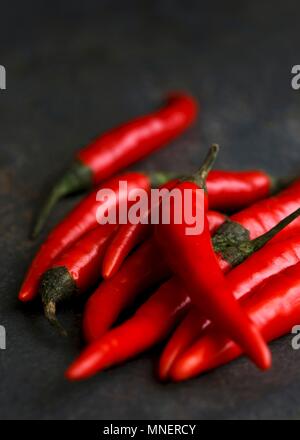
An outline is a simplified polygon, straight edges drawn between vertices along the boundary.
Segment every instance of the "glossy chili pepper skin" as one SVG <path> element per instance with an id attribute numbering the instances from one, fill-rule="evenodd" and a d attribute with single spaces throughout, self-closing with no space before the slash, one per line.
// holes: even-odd
<path id="1" fill-rule="evenodd" d="M 63 197 L 77 191 L 89 188 L 92 184 L 96 185 L 100 182 L 111 177 L 116 173 L 158 149 L 181 134 L 194 122 L 198 109 L 196 102 L 193 98 L 182 93 L 176 93 L 170 96 L 165 106 L 154 112 L 129 122 L 109 131 L 78 152 L 75 163 L 55 186 L 43 207 L 34 229 L 34 237 L 38 234 L 56 202 Z"/>
<path id="2" fill-rule="evenodd" d="M 207 218 L 208 201 L 205 182 L 220 148 L 216 145 L 212 145 L 199 173 L 192 180 L 182 182 L 175 187 L 181 193 L 181 208 L 171 197 L 168 205 L 164 207 L 164 213 L 169 220 L 169 224 L 161 221 L 155 229 L 157 242 L 161 249 L 166 260 L 173 272 L 187 289 L 194 304 L 207 316 L 218 324 L 221 329 L 243 347 L 246 352 L 259 368 L 266 369 L 270 367 L 271 361 L 271 355 L 259 332 L 250 320 L 245 316 L 228 287 L 223 273 L 218 263 L 211 241 Z M 186 217 L 184 211 L 180 222 L 178 222 L 178 210 L 186 210 L 186 206 L 192 206 L 194 213 L 202 213 L 203 227 L 200 231 L 192 232 L 189 221 Z M 199 196 L 199 189 L 203 189 L 204 201 Z M 197 227 L 197 220 L 192 226 Z"/>
<path id="3" fill-rule="evenodd" d="M 135 315 L 123 324 L 113 329 L 107 333 L 101 338 L 90 344 L 68 369 L 65 376 L 70 380 L 79 380 L 86 379 L 106 368 L 116 365 L 144 351 L 153 345 L 156 341 L 166 337 L 172 327 L 181 316 L 181 311 L 185 308 L 186 304 L 181 302 L 182 295 L 175 280 L 171 280 L 161 286 L 157 292 L 149 298 L 147 302 L 139 308 Z M 173 313 L 169 315 L 169 306 L 166 310 L 165 304 L 173 303 Z"/>
<path id="4" fill-rule="evenodd" d="M 274 184 L 273 185 L 274 180 L 267 174 L 261 171 L 240 171 L 242 172 L 212 170 L 207 179 L 207 188 L 209 199 L 209 205 L 211 209 L 227 212 L 228 210 L 235 211 L 249 206 L 255 202 L 269 196 L 273 190 Z"/>
<path id="5" fill-rule="evenodd" d="M 278 242 L 272 240 L 271 242 L 251 256 L 243 263 L 236 267 L 227 274 L 226 279 L 234 295 L 237 300 L 246 297 L 258 287 L 286 269 L 300 263 L 300 234 L 296 232 L 294 236 L 292 233 L 290 237 Z M 176 358 L 182 353 L 200 336 L 202 332 L 211 322 L 205 317 L 200 318 L 194 306 L 185 319 L 178 327 L 170 339 L 164 350 L 159 363 L 159 375 L 162 380 L 166 380 L 168 376 L 170 369 Z"/>
<path id="6" fill-rule="evenodd" d="M 194 99 L 184 94 L 179 93 L 171 95 L 164 107 L 157 111 L 146 116 L 138 118 L 106 133 L 78 153 L 77 158 L 92 171 L 92 179 L 94 184 L 109 177 L 120 170 L 141 159 L 175 138 L 188 128 L 195 120 L 197 113 L 197 105 Z"/>
<path id="7" fill-rule="evenodd" d="M 146 240 L 134 254 L 129 257 L 119 271 L 111 278 L 102 282 L 96 291 L 89 298 L 85 307 L 83 319 L 83 330 L 85 338 L 88 342 L 96 340 L 106 332 L 116 320 L 122 310 L 126 307 L 141 293 L 145 290 L 153 287 L 171 275 L 167 265 L 162 260 L 157 258 L 158 250 L 150 240 Z M 152 262 L 145 266 L 144 261 Z"/>
<path id="8" fill-rule="evenodd" d="M 102 273 L 103 278 L 107 279 L 110 278 L 117 273 L 126 258 L 135 247 L 147 239 L 153 231 L 152 224 L 147 224 L 140 223 L 136 224 L 131 224 L 121 225 L 114 238 L 111 242 L 108 248 L 103 262 Z M 226 216 L 216 211 L 210 210 L 208 214 L 211 234 L 213 233 L 226 221 Z"/>
<path id="9" fill-rule="evenodd" d="M 117 225 L 107 224 L 105 225 L 100 225 L 88 232 L 58 257 L 42 277 L 39 292 L 41 296 L 44 307 L 45 315 L 52 324 L 58 326 L 55 314 L 57 303 L 64 300 L 69 299 L 72 295 L 86 292 L 88 288 L 93 287 L 100 277 L 99 267 L 102 261 L 107 243 Z"/>
<path id="10" fill-rule="evenodd" d="M 211 210 L 228 211 L 234 211 L 248 206 L 268 196 L 277 189 L 284 185 L 284 183 L 269 177 L 269 175 L 261 171 L 243 171 L 239 172 L 229 171 L 212 170 L 208 176 L 207 181 L 207 187 L 209 199 L 209 206 Z M 152 229 L 150 225 L 142 224 L 136 225 L 123 225 L 116 235 L 115 241 L 113 241 L 108 249 L 107 254 L 104 260 L 102 274 L 104 278 L 108 278 L 117 272 L 124 260 L 133 249 L 137 245 L 150 235 Z"/>
<path id="11" fill-rule="evenodd" d="M 145 272 L 140 271 L 141 258 L 136 257 L 137 251 L 127 261 L 116 276 L 102 283 L 97 293 L 90 298 L 84 316 L 84 328 L 86 339 L 93 344 L 94 350 L 86 351 L 80 361 L 75 361 L 75 369 L 72 367 L 68 376 L 73 379 L 78 379 L 87 377 L 97 371 L 117 363 L 122 362 L 160 342 L 190 307 L 190 298 L 186 291 L 180 285 L 175 277 L 172 278 L 160 287 L 157 292 L 150 297 L 138 311 L 134 317 L 116 329 L 116 333 L 113 331 L 108 333 L 108 338 L 102 336 L 116 319 L 121 310 L 142 290 L 149 287 L 149 280 L 153 281 L 152 275 L 145 276 L 142 283 L 140 279 L 140 274 Z M 149 257 L 157 252 L 151 247 L 151 242 L 147 241 L 140 249 Z M 195 321 L 200 327 L 200 319 L 203 324 L 202 329 L 211 323 L 205 318 L 199 318 L 198 310 L 195 314 Z M 122 356 L 118 357 L 113 343 L 114 335 L 117 335 L 117 346 Z M 143 316 L 143 320 L 137 320 L 136 316 Z M 135 336 L 132 340 L 131 330 Z M 94 344 L 100 339 L 99 345 Z M 261 262 L 267 260 L 261 258 Z M 158 261 L 157 257 L 153 262 Z M 104 346 L 108 340 L 108 345 Z"/>
<path id="12" fill-rule="evenodd" d="M 84 234 L 98 225 L 96 216 L 100 203 L 96 198 L 97 192 L 101 187 L 92 192 L 73 209 L 64 220 L 59 223 L 50 234 L 39 250 L 35 257 L 25 278 L 19 294 L 19 299 L 24 302 L 32 300 L 37 294 L 39 282 L 42 275 L 49 267 L 55 258 Z M 122 200 L 127 200 L 128 194 L 126 191 L 119 193 L 119 181 L 127 181 L 129 191 L 141 188 L 148 191 L 151 185 L 149 179 L 146 175 L 138 173 L 128 173 L 110 180 L 106 182 L 103 188 L 108 189 L 112 189 L 116 197 L 112 197 L 110 200 L 112 208 Z M 109 201 L 106 201 L 106 206 L 109 207 Z"/>
<path id="13" fill-rule="evenodd" d="M 256 323 L 263 335 L 266 341 L 272 341 L 290 332 L 294 325 L 299 324 L 300 308 L 300 262 L 298 264 L 287 269 L 274 277 L 253 292 L 251 296 L 241 301 L 241 305 L 252 321 Z M 186 380 L 211 369 L 229 362 L 243 354 L 241 348 L 232 341 L 221 334 L 215 327 L 211 326 L 205 330 L 203 336 L 177 360 L 171 370 L 171 378 L 176 381 Z"/>
<path id="14" fill-rule="evenodd" d="M 138 293 L 147 288 L 146 283 L 141 282 L 139 289 L 139 278 L 142 274 L 142 270 L 136 271 L 128 271 L 127 281 L 128 285 L 124 283 L 124 293 L 120 290 L 119 295 L 124 298 L 120 300 L 120 307 L 116 301 L 116 309 L 112 314 L 113 319 L 106 321 L 105 312 L 106 302 L 109 302 L 110 289 L 108 287 L 106 295 L 105 282 L 102 289 L 100 286 L 101 294 L 95 296 L 99 299 L 99 303 L 95 300 L 92 310 L 91 318 L 89 318 L 90 310 L 87 306 L 84 320 L 88 323 L 89 330 L 84 332 L 88 341 L 96 339 L 101 336 L 114 321 L 121 311 Z M 129 258 L 133 258 L 137 252 L 136 258 L 141 260 L 138 267 L 145 267 L 153 269 L 151 276 L 156 280 L 156 273 L 157 253 L 155 249 L 145 258 L 138 250 Z M 293 185 L 293 190 L 287 190 L 283 192 L 284 196 L 279 195 L 276 197 L 277 205 L 285 202 L 287 204 L 286 211 L 289 213 L 292 207 L 297 206 L 298 194 L 296 190 L 296 185 Z M 243 215 L 241 221 L 250 228 L 246 236 L 257 237 L 256 219 L 259 214 L 259 210 L 251 209 L 249 213 L 247 209 L 248 215 Z M 208 216 L 212 235 L 219 227 L 226 220 L 226 216 L 209 211 Z M 241 282 L 245 283 L 245 288 L 247 292 L 247 284 L 253 283 L 253 286 L 269 274 L 270 268 L 268 265 L 264 273 L 255 277 L 250 272 L 248 282 L 246 275 L 243 282 L 243 276 L 241 273 Z M 263 252 L 261 251 L 249 261 L 255 262 L 256 257 L 260 261 L 255 268 L 251 269 L 258 272 L 260 265 L 263 269 L 269 260 L 269 255 L 263 254 L 261 259 L 259 255 Z M 274 226 L 274 220 L 270 221 L 270 214 L 267 216 L 261 215 L 261 226 L 259 231 L 268 232 L 269 225 Z M 229 271 L 232 266 L 218 254 L 218 260 L 221 267 L 224 272 Z M 266 206 L 270 203 L 267 199 L 264 204 L 260 204 L 262 215 L 267 211 Z M 274 250 L 274 254 L 282 252 L 288 248 L 283 245 L 282 250 Z M 134 281 L 135 290 L 131 293 L 130 281 Z M 117 278 L 112 277 L 112 285 L 118 285 Z M 293 255 L 293 242 L 291 242 L 291 255 Z M 272 203 L 273 208 L 277 209 L 276 203 Z M 285 211 L 283 208 L 280 215 L 284 215 Z M 293 224 L 299 224 L 296 219 Z M 149 259 L 149 255 L 152 255 L 152 260 Z M 124 273 L 126 273 L 126 267 L 124 267 Z M 288 191 L 292 194 L 287 196 Z M 269 265 L 274 269 L 276 266 Z M 127 296 L 131 299 L 126 301 Z M 254 231 L 251 230 L 253 225 Z M 284 231 L 279 233 L 280 236 Z M 276 236 L 272 241 L 276 240 Z M 168 276 L 166 271 L 165 276 Z M 151 282 L 148 286 L 150 288 Z"/>
<path id="15" fill-rule="evenodd" d="M 83 317 L 83 330 L 85 338 L 88 342 L 95 341 L 104 334 L 113 324 L 117 319 L 121 311 L 125 308 L 140 294 L 145 290 L 152 288 L 160 282 L 168 278 L 171 274 L 167 265 L 163 259 L 158 257 L 159 252 L 154 241 L 150 239 L 144 242 L 124 263 L 124 264 L 114 276 L 101 283 L 99 287 L 91 296 L 87 302 Z M 209 211 L 208 217 L 211 230 L 213 231 L 225 217 L 220 214 Z"/>
<path id="16" fill-rule="evenodd" d="M 120 226 L 107 250 L 102 266 L 102 275 L 104 279 L 108 279 L 114 276 L 118 272 L 124 261 L 135 247 L 139 245 L 147 239 L 151 235 L 152 229 L 151 225 L 141 224 L 143 223 L 131 224 L 120 225 Z"/>
<path id="17" fill-rule="evenodd" d="M 128 283 L 133 283 L 137 279 L 127 270 L 127 279 L 123 266 L 120 272 L 124 271 L 123 277 L 116 278 L 116 282 L 114 287 L 113 279 L 105 281 L 102 286 L 106 284 L 111 288 L 104 287 L 88 306 L 91 310 L 87 310 L 84 322 L 85 335 L 91 344 L 67 371 L 66 376 L 71 380 L 85 379 L 102 370 L 127 360 L 151 347 L 164 339 L 190 306 L 190 297 L 174 277 L 166 282 L 141 306 L 133 317 L 123 324 L 105 334 L 106 331 L 117 317 L 116 310 L 113 306 L 118 302 L 118 309 L 124 307 L 124 295 L 120 286 Z M 200 325 L 198 310 L 193 314 L 194 324 Z M 202 324 L 202 330 L 210 325 L 208 320 L 200 317 Z M 151 252 L 150 241 L 143 245 L 147 252 Z M 138 267 L 131 265 L 135 270 L 131 273 L 135 274 Z M 136 259 L 135 263 L 137 266 L 140 259 Z M 98 331 L 94 333 L 98 324 Z M 141 287 L 140 281 L 137 287 Z M 134 299 L 130 294 L 130 300 Z M 94 325 L 90 320 L 90 319 L 94 320 Z M 133 258 L 135 253 L 126 264 Z M 112 308 L 107 309 L 107 305 Z"/>
<path id="18" fill-rule="evenodd" d="M 84 333 L 87 341 L 91 342 L 101 336 L 113 323 L 117 318 L 120 312 L 140 293 L 144 290 L 151 287 L 155 283 L 169 275 L 169 271 L 163 260 L 157 258 L 158 250 L 150 238 L 144 245 L 131 255 L 119 272 L 107 282 L 104 282 L 89 300 L 84 315 Z M 212 211 L 208 211 L 208 219 L 211 234 L 214 234 L 218 229 L 226 220 L 226 216 Z M 222 252 L 217 254 L 218 263 L 225 274 L 233 267 L 225 260 Z M 111 291 L 116 292 L 113 303 L 110 301 Z M 252 281 L 258 281 L 258 277 L 254 278 L 251 273 L 249 276 Z M 260 260 L 263 266 L 266 258 L 264 255 Z M 239 264 L 239 260 L 235 258 L 233 264 Z M 249 239 L 249 230 L 246 235 L 246 239 Z M 267 238 L 270 239 L 270 234 L 267 230 Z M 234 253 L 231 249 L 230 253 L 231 257 Z M 143 271 L 142 268 L 147 268 L 147 272 Z M 251 253 L 256 249 L 250 248 Z M 244 233 L 240 238 L 244 240 Z M 151 249 L 146 251 L 144 249 Z"/>
<path id="19" fill-rule="evenodd" d="M 134 248 L 148 238 L 153 230 L 150 217 L 151 211 L 149 206 L 143 216 L 145 221 L 134 224 L 128 223 L 120 226 L 109 246 L 103 261 L 102 272 L 102 276 L 106 279 L 111 277 L 116 274 L 125 259 Z M 178 179 L 173 179 L 160 186 L 160 189 L 167 189 L 171 190 L 178 182 Z"/>
<path id="20" fill-rule="evenodd" d="M 231 216 L 232 221 L 240 224 L 250 232 L 250 238 L 254 239 L 269 230 L 280 221 L 300 207 L 300 180 L 297 180 L 287 188 L 276 195 L 256 203 L 240 212 Z M 294 229 L 298 229 L 300 224 L 300 219 L 298 219 L 287 228 L 275 237 L 274 240 L 280 240 L 283 236 L 288 235 Z"/>
<path id="21" fill-rule="evenodd" d="M 270 353 L 260 334 L 252 323 L 245 315 L 236 301 L 227 285 L 224 275 L 221 270 L 212 246 L 206 215 L 207 206 L 204 207 L 204 231 L 197 235 L 188 235 L 186 231 L 190 227 L 185 220 L 176 225 L 176 208 L 172 199 L 170 206 L 170 224 L 159 224 L 156 228 L 156 239 L 171 269 L 178 277 L 189 293 L 192 301 L 205 315 L 218 324 L 223 331 L 244 348 L 247 353 L 260 369 L 266 369 L 270 367 L 271 359 Z M 196 191 L 200 189 L 195 183 L 185 182 L 175 187 L 181 191 L 183 206 L 189 190 L 194 194 L 193 203 L 197 203 Z"/>

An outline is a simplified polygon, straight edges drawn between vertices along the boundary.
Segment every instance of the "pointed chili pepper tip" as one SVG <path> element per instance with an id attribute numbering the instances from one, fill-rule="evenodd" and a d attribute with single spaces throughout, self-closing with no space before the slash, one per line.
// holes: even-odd
<path id="1" fill-rule="evenodd" d="M 166 366 L 168 367 L 162 368 L 159 365 L 157 372 L 157 376 L 160 381 L 165 383 L 169 381 L 169 376 L 171 365 Z"/>
<path id="2" fill-rule="evenodd" d="M 82 372 L 80 367 L 79 369 L 77 366 L 76 360 L 75 362 L 71 364 L 67 370 L 66 370 L 64 375 L 66 379 L 73 382 L 78 381 L 85 379 L 86 378 L 82 376 Z"/>
<path id="3" fill-rule="evenodd" d="M 170 379 L 174 382 L 179 382 L 187 380 L 205 373 L 211 370 L 216 368 L 215 358 L 206 343 L 204 341 L 203 347 L 197 352 L 197 356 L 187 355 L 189 354 L 183 354 L 179 359 L 175 361 L 170 370 L 169 375 Z M 267 350 L 266 350 L 259 367 L 261 371 L 265 371 L 271 368 L 272 362 L 271 353 Z"/>
<path id="4" fill-rule="evenodd" d="M 96 372 L 91 372 L 91 362 L 93 365 L 93 360 L 90 359 L 89 356 L 85 357 L 85 352 L 82 354 L 76 359 L 71 364 L 67 369 L 64 374 L 66 379 L 70 381 L 79 381 L 88 379 L 93 376 Z M 100 367 L 97 371 L 97 373 L 101 371 Z"/>
<path id="5" fill-rule="evenodd" d="M 181 382 L 190 379 L 196 375 L 191 375 L 191 371 L 193 371 L 193 366 L 191 362 L 187 362 L 186 359 L 182 358 L 183 359 L 178 359 L 172 367 L 169 372 L 169 376 L 172 381 L 175 382 Z M 199 375 L 205 371 L 204 367 L 200 372 L 198 368 L 197 375 Z"/>
<path id="6" fill-rule="evenodd" d="M 62 178 L 55 184 L 43 205 L 38 215 L 31 233 L 31 238 L 34 239 L 39 235 L 51 211 L 58 201 L 62 198 L 73 193 L 87 189 L 92 185 L 92 174 L 90 169 L 80 161 L 75 161 Z"/>
<path id="7" fill-rule="evenodd" d="M 31 292 L 29 295 L 29 292 L 24 290 L 23 292 L 23 290 L 19 292 L 18 298 L 21 302 L 25 302 L 23 303 L 30 301 L 32 299 Z"/>

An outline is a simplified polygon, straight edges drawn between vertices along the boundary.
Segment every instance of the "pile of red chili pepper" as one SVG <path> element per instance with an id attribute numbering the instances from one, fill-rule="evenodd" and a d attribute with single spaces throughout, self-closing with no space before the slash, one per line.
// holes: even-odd
<path id="1" fill-rule="evenodd" d="M 39 233 L 52 209 L 59 200 L 69 194 L 90 189 L 89 194 L 55 227 L 41 246 L 30 267 L 19 293 L 19 299 L 25 303 L 40 295 L 46 318 L 63 334 L 68 334 L 55 315 L 58 303 L 83 293 L 90 293 L 83 314 L 83 332 L 87 347 L 67 370 L 66 377 L 71 380 L 85 379 L 103 370 L 126 361 L 162 341 L 166 343 L 157 367 L 160 380 L 182 381 L 231 361 L 245 353 L 262 371 L 271 367 L 271 355 L 267 343 L 290 332 L 293 326 L 300 323 L 300 179 L 276 179 L 261 171 L 212 171 L 219 149 L 218 145 L 212 145 L 198 171 L 190 176 L 171 176 L 161 171 L 149 175 L 137 172 L 117 173 L 176 138 L 192 125 L 197 118 L 198 106 L 193 98 L 183 93 L 176 93 L 169 97 L 165 105 L 158 110 L 122 125 L 102 135 L 77 153 L 72 166 L 54 187 L 42 208 L 33 231 L 33 237 Z M 142 189 L 149 193 L 153 186 L 168 190 L 176 189 L 182 197 L 182 210 L 186 203 L 203 218 L 203 228 L 195 234 L 186 233 L 192 225 L 182 216 L 182 222 L 177 221 L 178 207 L 170 197 L 170 204 L 156 206 L 160 215 L 167 214 L 169 223 L 159 221 L 154 226 L 147 222 L 119 224 L 100 224 L 98 216 L 99 201 L 97 195 L 99 189 L 111 190 L 104 205 L 120 210 L 121 204 L 128 201 L 128 191 L 137 192 Z M 120 316 L 126 308 L 132 315 L 120 324 Z M 150 206 L 144 216 L 149 220 L 154 207 Z M 127 191 L 120 189 L 120 181 L 127 182 Z M 142 305 L 138 305 L 146 291 L 149 295 Z M 187 189 L 192 197 L 187 201 Z M 199 189 L 203 196 L 200 202 Z"/>

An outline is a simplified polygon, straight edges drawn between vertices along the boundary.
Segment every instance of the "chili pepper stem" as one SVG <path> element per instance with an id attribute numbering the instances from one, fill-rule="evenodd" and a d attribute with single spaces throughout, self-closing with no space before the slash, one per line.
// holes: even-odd
<path id="1" fill-rule="evenodd" d="M 272 229 L 261 236 L 251 241 L 251 244 L 254 252 L 258 250 L 262 247 L 274 237 L 282 230 L 297 218 L 300 216 L 300 208 L 299 208 L 288 216 L 282 220 L 275 226 Z"/>
<path id="2" fill-rule="evenodd" d="M 62 335 L 66 335 L 66 331 L 56 318 L 56 304 L 61 301 L 65 300 L 71 297 L 77 291 L 77 287 L 74 281 L 66 267 L 55 267 L 48 270 L 44 275 L 41 281 L 40 290 L 40 294 L 42 298 L 42 304 L 43 302 L 45 316 L 52 325 L 57 328 Z"/>
<path id="3" fill-rule="evenodd" d="M 62 336 L 66 337 L 68 336 L 67 332 L 57 319 L 56 316 L 56 304 L 54 301 L 50 301 L 44 304 L 44 312 L 45 316 L 52 326 L 54 326 Z"/>
<path id="4" fill-rule="evenodd" d="M 217 144 L 212 144 L 204 161 L 199 171 L 194 174 L 192 178 L 197 185 L 201 188 L 205 189 L 206 191 L 206 182 L 208 175 L 214 164 L 218 155 L 219 151 L 219 145 Z M 191 181 L 190 177 L 188 180 Z"/>
<path id="5" fill-rule="evenodd" d="M 222 258 L 233 267 L 240 264 L 251 255 L 260 249 L 275 237 L 281 231 L 291 223 L 298 217 L 300 216 L 300 208 L 282 220 L 270 230 L 262 235 L 252 240 L 249 237 L 249 232 L 245 230 L 237 223 L 229 220 L 221 226 L 217 233 L 212 239 L 215 252 L 221 254 Z M 234 233 L 238 230 L 238 234 Z M 245 232 L 243 235 L 243 229 Z"/>
<path id="6" fill-rule="evenodd" d="M 83 164 L 79 161 L 75 161 L 66 173 L 55 186 L 54 186 L 45 202 L 44 202 L 35 222 L 31 236 L 33 239 L 37 237 L 41 231 L 49 215 L 53 208 L 60 199 L 64 197 L 73 193 L 87 189 L 92 185 L 92 177 L 90 169 Z"/>

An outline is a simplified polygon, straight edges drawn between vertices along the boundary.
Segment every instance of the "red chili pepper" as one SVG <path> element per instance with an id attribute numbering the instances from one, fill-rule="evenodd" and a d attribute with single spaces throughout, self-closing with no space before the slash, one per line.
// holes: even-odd
<path id="1" fill-rule="evenodd" d="M 56 304 L 61 301 L 68 299 L 73 295 L 85 292 L 89 288 L 94 286 L 100 277 L 99 267 L 101 263 L 108 240 L 116 227 L 116 225 L 108 224 L 101 225 L 88 232 L 64 252 L 51 264 L 51 268 L 46 271 L 41 280 L 39 292 L 41 296 L 44 307 L 45 316 L 51 323 L 59 329 L 62 334 L 66 334 L 64 330 L 57 320 L 56 315 Z"/>
<path id="2" fill-rule="evenodd" d="M 123 309 L 139 294 L 144 290 L 149 289 L 162 280 L 166 278 L 171 274 L 164 261 L 164 260 L 157 258 L 158 252 L 154 242 L 150 238 L 129 257 L 119 272 L 111 278 L 102 283 L 90 298 L 87 303 L 84 314 L 83 325 L 86 340 L 90 342 L 100 337 L 115 321 Z M 271 230 L 256 239 L 249 241 L 249 230 L 246 235 L 244 230 L 238 232 L 241 238 L 233 240 L 229 248 L 220 249 L 217 258 L 220 266 L 224 273 L 239 264 L 252 253 L 255 252 L 263 246 L 284 228 L 290 222 L 297 216 L 294 212 L 288 218 L 284 219 Z M 208 219 L 212 235 L 219 226 L 220 222 L 226 220 L 225 216 L 209 210 Z M 231 265 L 223 263 L 225 258 L 231 259 Z M 232 229 L 236 229 L 239 225 L 232 224 Z M 215 237 L 219 237 L 219 230 Z M 115 298 L 111 301 L 112 296 Z"/>
<path id="3" fill-rule="evenodd" d="M 155 243 L 151 240 L 147 240 L 129 257 L 119 271 L 111 278 L 101 283 L 99 287 L 91 296 L 87 302 L 83 317 L 83 330 L 86 340 L 89 342 L 96 340 L 106 332 L 117 319 L 121 311 L 126 307 L 142 292 L 155 286 L 171 275 L 170 271 L 163 259 L 158 258 L 158 251 Z M 209 212 L 209 217 L 210 227 L 214 229 L 221 215 Z"/>
<path id="4" fill-rule="evenodd" d="M 246 170 L 240 171 L 212 170 L 207 178 L 207 190 L 209 198 L 209 206 L 213 209 L 224 211 L 235 211 L 243 209 L 259 201 L 275 194 L 292 184 L 296 180 L 295 176 L 284 178 L 279 178 L 272 176 L 264 171 L 260 170 Z"/>
<path id="5" fill-rule="evenodd" d="M 276 226 L 280 222 L 296 211 L 300 205 L 300 180 L 297 180 L 290 186 L 275 196 L 263 200 L 233 215 L 220 228 L 217 235 L 213 239 L 214 247 L 217 252 L 221 252 L 223 258 L 219 260 L 221 267 L 224 271 L 228 271 L 231 266 L 236 266 L 235 258 L 240 259 L 239 253 L 230 254 L 231 245 L 235 250 L 236 241 L 245 242 L 249 239 L 254 240 Z M 274 236 L 273 242 L 282 240 L 289 237 L 292 233 L 300 231 L 300 218 L 297 218 L 291 222 L 282 230 Z"/>
<path id="6" fill-rule="evenodd" d="M 225 211 L 229 210 L 234 211 L 250 205 L 264 198 L 288 184 L 288 180 L 276 179 L 261 171 L 244 171 L 240 172 L 216 171 L 212 170 L 207 179 L 207 188 L 208 192 L 210 209 Z M 152 229 L 150 224 L 139 224 L 135 225 L 122 225 L 107 250 L 103 263 L 103 267 L 102 274 L 104 278 L 108 278 L 114 275 L 119 269 L 124 260 L 134 248 L 148 237 L 151 233 Z M 176 181 L 172 180 L 173 187 Z"/>
<path id="7" fill-rule="evenodd" d="M 127 305 L 129 299 L 133 301 L 132 289 L 141 289 L 141 283 L 138 279 L 141 260 L 133 254 L 114 278 L 106 281 L 101 285 L 97 295 L 91 297 L 87 306 L 90 310 L 85 312 L 84 323 L 85 334 L 92 343 L 68 370 L 67 377 L 72 380 L 76 380 L 86 378 L 105 368 L 124 361 L 146 350 L 166 337 L 173 327 L 180 319 L 190 305 L 190 297 L 178 283 L 175 277 L 163 284 L 138 310 L 135 315 L 126 322 L 108 333 L 104 334 L 116 318 L 120 310 L 124 305 L 124 298 Z M 149 257 L 152 252 L 149 240 L 142 246 Z M 144 288 L 147 284 L 147 276 L 152 280 L 148 273 L 144 278 Z M 300 257 L 300 236 L 299 238 L 299 259 Z M 128 288 L 124 294 L 124 285 Z M 210 323 L 205 318 L 206 325 Z M 124 270 L 128 265 L 128 271 Z M 266 263 L 267 259 L 261 260 Z M 200 314 L 197 312 L 198 320 Z M 93 333 L 97 329 L 97 334 Z"/>
<path id="8" fill-rule="evenodd" d="M 108 247 L 103 261 L 102 272 L 103 279 L 109 278 L 116 274 L 125 259 L 134 248 L 148 238 L 153 230 L 150 220 L 150 207 L 143 215 L 145 219 L 145 223 L 140 222 L 136 224 L 128 223 L 120 226 L 115 236 Z M 178 183 L 178 179 L 173 179 L 168 182 L 160 186 L 160 189 L 168 189 L 170 190 Z"/>
<path id="9" fill-rule="evenodd" d="M 225 277 L 237 301 L 253 292 L 255 288 L 287 268 L 300 262 L 300 235 L 298 233 L 280 241 L 272 241 L 267 245 L 248 258 L 244 263 L 236 267 Z M 159 363 L 159 375 L 162 380 L 167 379 L 170 370 L 174 362 L 178 357 L 182 353 L 200 336 L 202 332 L 211 322 L 205 317 L 199 318 L 199 312 L 193 308 L 178 327 L 170 339 L 164 350 Z"/>
<path id="10" fill-rule="evenodd" d="M 196 235 L 188 235 L 186 231 L 191 227 L 183 216 L 182 222 L 176 222 L 176 208 L 173 197 L 170 201 L 169 206 L 165 207 L 170 219 L 170 224 L 159 223 L 156 228 L 156 239 L 164 255 L 169 266 L 189 292 L 193 302 L 205 315 L 218 324 L 221 330 L 240 345 L 259 368 L 266 369 L 270 367 L 271 361 L 271 355 L 262 337 L 257 329 L 244 313 L 238 303 L 233 297 L 232 292 L 227 285 L 225 277 L 218 264 L 211 241 L 206 217 L 208 201 L 206 194 L 203 215 L 205 216 L 203 232 Z M 195 205 L 200 202 L 196 191 L 205 188 L 205 180 L 218 152 L 217 146 L 213 146 L 199 174 L 193 180 L 184 182 L 175 187 L 181 192 L 182 206 L 186 206 L 186 202 L 190 203 L 186 192 L 191 191 L 193 197 L 192 201 L 194 212 L 199 212 Z"/>
<path id="11" fill-rule="evenodd" d="M 101 283 L 96 291 L 89 298 L 85 307 L 83 318 L 83 330 L 85 338 L 89 342 L 97 339 L 107 331 L 116 320 L 120 312 L 131 303 L 137 296 L 145 290 L 153 287 L 171 275 L 168 268 L 165 263 L 157 258 L 157 248 L 148 240 L 129 258 L 117 274 L 113 277 Z M 144 260 L 153 262 L 151 265 L 144 266 Z"/>
<path id="12" fill-rule="evenodd" d="M 98 209 L 101 204 L 95 199 L 99 188 L 92 192 L 75 207 L 64 220 L 60 222 L 56 228 L 52 231 L 38 252 L 33 261 L 24 281 L 19 294 L 19 299 L 24 302 L 30 301 L 36 296 L 40 279 L 42 275 L 49 267 L 56 257 L 85 233 L 98 225 L 96 215 Z M 148 191 L 151 185 L 149 179 L 146 175 L 138 173 L 129 173 L 112 179 L 104 184 L 103 188 L 113 190 L 115 196 L 110 200 L 105 202 L 105 206 L 109 207 L 109 201 L 113 207 L 117 202 L 117 206 L 123 200 L 127 200 L 128 196 L 127 191 L 119 193 L 119 181 L 126 181 L 128 185 L 128 192 L 137 189 L 141 188 Z"/>
<path id="13" fill-rule="evenodd" d="M 159 339 L 167 335 L 172 327 L 180 317 L 180 309 L 184 309 L 185 304 L 181 302 L 182 295 L 175 279 L 162 285 L 156 293 L 150 297 L 146 303 L 140 307 L 133 317 L 123 324 L 108 332 L 103 337 L 89 345 L 68 369 L 65 376 L 70 380 L 78 380 L 85 379 L 104 369 L 122 362 L 153 345 Z M 174 314 L 170 315 L 164 305 L 173 303 Z"/>
<path id="14" fill-rule="evenodd" d="M 165 106 L 157 111 L 131 121 L 109 131 L 78 152 L 76 160 L 68 171 L 54 187 L 42 209 L 33 231 L 33 236 L 37 235 L 43 226 L 50 212 L 59 199 L 67 195 L 87 188 L 109 178 L 126 167 L 158 149 L 178 136 L 194 122 L 197 112 L 197 105 L 193 98 L 178 92 L 170 96 Z"/>
<path id="15" fill-rule="evenodd" d="M 261 235 L 297 209 L 300 205 L 300 180 L 296 180 L 293 184 L 278 194 L 274 196 L 256 203 L 253 205 L 231 216 L 231 221 L 241 224 L 246 230 L 250 231 L 250 238 L 255 238 Z M 280 240 L 284 236 L 288 236 L 293 229 L 298 229 L 300 222 L 298 218 L 295 222 L 291 223 L 289 227 L 276 236 L 276 240 Z"/>
<path id="16" fill-rule="evenodd" d="M 249 317 L 258 327 L 262 333 L 266 341 L 272 341 L 290 332 L 294 325 L 299 324 L 300 308 L 300 262 L 298 264 L 269 279 L 269 281 L 253 292 L 251 296 L 241 301 L 241 305 Z M 176 361 L 171 370 L 171 378 L 176 381 L 186 380 L 199 374 L 229 362 L 243 354 L 241 348 L 232 341 L 220 333 L 214 326 L 211 326 L 204 331 L 203 336 Z"/>
<path id="17" fill-rule="evenodd" d="M 266 173 L 262 171 L 228 171 L 212 170 L 207 179 L 207 188 L 209 199 L 209 208 L 222 211 L 236 211 L 251 205 L 256 202 L 269 196 L 280 189 L 288 183 L 283 180 L 271 177 Z"/>

